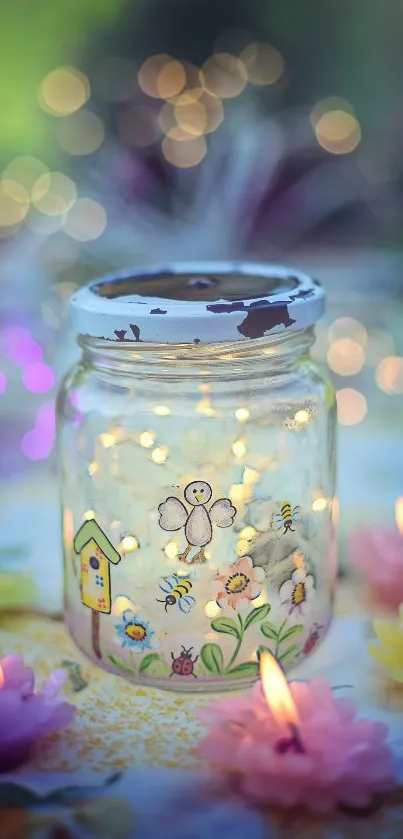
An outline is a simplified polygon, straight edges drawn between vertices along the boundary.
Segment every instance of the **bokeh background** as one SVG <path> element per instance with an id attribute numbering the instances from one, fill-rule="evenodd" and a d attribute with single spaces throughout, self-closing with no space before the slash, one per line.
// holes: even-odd
<path id="1" fill-rule="evenodd" d="M 346 564 L 346 539 L 359 525 L 380 520 L 403 527 L 403 442 L 403 356 L 402 305 L 403 189 L 401 46 L 403 7 L 397 0 L 339 0 L 335 2 L 284 0 L 72 0 L 22 0 L 4 5 L 1 12 L 0 115 L 0 423 L 1 459 L 0 570 L 4 573 L 54 559 L 53 576 L 60 550 L 55 482 L 54 400 L 60 378 L 77 353 L 68 322 L 68 298 L 72 291 L 90 278 L 115 268 L 168 259 L 245 257 L 285 262 L 314 273 L 328 288 L 328 312 L 318 327 L 314 356 L 330 370 L 337 390 L 339 414 L 339 487 L 342 566 Z"/>

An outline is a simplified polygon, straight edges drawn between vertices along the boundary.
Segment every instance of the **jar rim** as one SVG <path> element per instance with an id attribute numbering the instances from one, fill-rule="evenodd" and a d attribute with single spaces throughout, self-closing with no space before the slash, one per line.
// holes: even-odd
<path id="1" fill-rule="evenodd" d="M 179 262 L 174 264 L 141 267 L 110 275 L 102 279 L 95 280 L 74 293 L 71 299 L 71 317 L 73 325 L 79 334 L 114 342 L 144 342 L 162 344 L 190 344 L 250 340 L 281 332 L 304 329 L 317 321 L 324 311 L 324 290 L 318 281 L 299 271 L 282 266 L 255 262 Z"/>

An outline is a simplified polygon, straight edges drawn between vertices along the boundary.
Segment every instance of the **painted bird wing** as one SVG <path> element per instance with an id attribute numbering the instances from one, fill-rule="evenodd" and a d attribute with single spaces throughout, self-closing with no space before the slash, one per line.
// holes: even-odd
<path id="1" fill-rule="evenodd" d="M 229 499 L 218 499 L 212 506 L 209 513 L 212 522 L 214 522 L 217 526 L 225 528 L 231 526 L 237 511 Z"/>
<path id="2" fill-rule="evenodd" d="M 174 497 L 168 497 L 165 502 L 159 505 L 158 510 L 160 515 L 159 524 L 162 529 L 168 531 L 173 531 L 181 529 L 185 524 L 188 517 L 188 513 L 185 507 L 180 500 Z"/>

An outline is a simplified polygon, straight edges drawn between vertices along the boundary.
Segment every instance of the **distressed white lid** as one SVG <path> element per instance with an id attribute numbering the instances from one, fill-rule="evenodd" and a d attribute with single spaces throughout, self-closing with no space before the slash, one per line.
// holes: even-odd
<path id="1" fill-rule="evenodd" d="M 138 268 L 94 281 L 74 293 L 71 299 L 72 323 L 78 333 L 96 338 L 119 342 L 144 342 L 168 344 L 230 342 L 257 338 L 280 332 L 305 328 L 318 320 L 324 309 L 324 290 L 317 281 L 302 273 L 282 266 L 242 262 L 194 262 Z"/>

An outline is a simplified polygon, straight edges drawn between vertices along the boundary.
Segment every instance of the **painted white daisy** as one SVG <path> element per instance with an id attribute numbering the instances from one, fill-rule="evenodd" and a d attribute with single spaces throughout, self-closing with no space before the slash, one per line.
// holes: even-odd
<path id="1" fill-rule="evenodd" d="M 280 589 L 279 593 L 282 605 L 288 610 L 289 615 L 294 617 L 301 616 L 305 616 L 309 613 L 315 594 L 315 585 L 313 576 L 307 573 L 306 568 L 301 567 L 294 570 L 291 579 L 284 582 Z"/>

